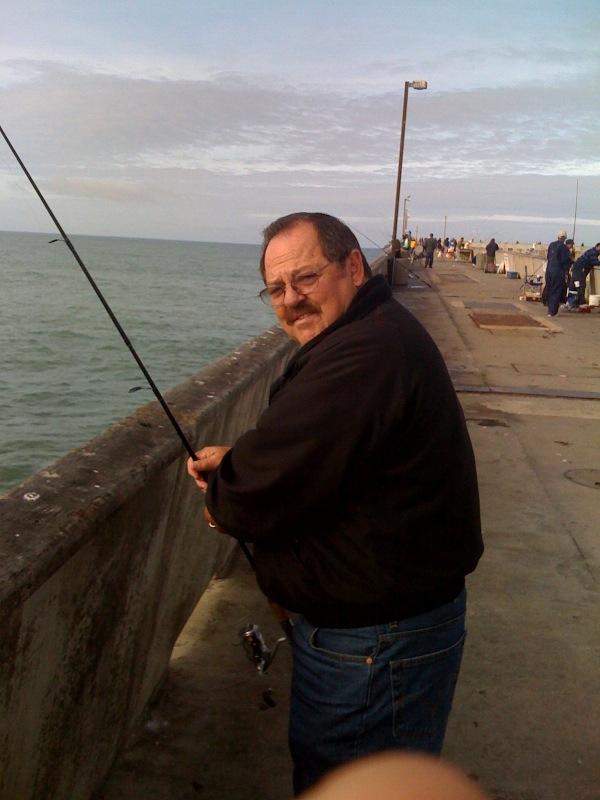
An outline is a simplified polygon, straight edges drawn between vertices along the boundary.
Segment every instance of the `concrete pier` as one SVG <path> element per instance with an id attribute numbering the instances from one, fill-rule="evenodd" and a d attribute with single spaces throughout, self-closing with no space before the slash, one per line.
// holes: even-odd
<path id="1" fill-rule="evenodd" d="M 409 284 L 395 293 L 431 331 L 444 355 L 461 398 L 476 451 L 486 551 L 477 572 L 468 580 L 469 608 L 467 645 L 444 755 L 470 775 L 496 800 L 600 800 L 600 705 L 597 699 L 600 643 L 600 309 L 589 314 L 563 313 L 549 320 L 541 303 L 519 302 L 520 281 L 478 271 L 467 263 L 436 262 L 433 270 L 411 269 Z M 267 676 L 259 676 L 244 655 L 236 632 L 247 621 L 259 622 L 270 642 L 280 633 L 246 566 L 241 561 L 229 578 L 212 581 L 175 645 L 162 693 L 143 727 L 134 733 L 97 797 L 103 800 L 230 800 L 281 800 L 291 797 L 290 763 L 286 745 L 287 700 L 291 654 L 283 649 Z"/>
<path id="2" fill-rule="evenodd" d="M 237 544 L 203 524 L 201 497 L 185 471 L 185 452 L 156 402 L 142 407 L 78 450 L 70 452 L 0 498 L 0 800 L 87 800 L 92 797 L 162 683 L 177 637 L 214 575 L 224 575 Z M 166 397 L 190 442 L 233 441 L 252 425 L 265 405 L 269 387 L 286 362 L 292 347 L 282 332 L 271 329 L 171 390 Z"/>

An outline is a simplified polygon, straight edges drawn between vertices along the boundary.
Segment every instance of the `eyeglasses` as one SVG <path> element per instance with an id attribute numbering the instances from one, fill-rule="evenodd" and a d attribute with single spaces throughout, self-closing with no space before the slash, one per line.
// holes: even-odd
<path id="1" fill-rule="evenodd" d="M 316 289 L 322 274 L 328 266 L 336 262 L 329 262 L 322 267 L 309 271 L 300 273 L 292 277 L 289 284 L 267 284 L 264 289 L 260 291 L 258 295 L 263 302 L 275 306 L 279 306 L 283 304 L 288 286 L 291 286 L 296 293 L 303 295 L 308 294 Z"/>

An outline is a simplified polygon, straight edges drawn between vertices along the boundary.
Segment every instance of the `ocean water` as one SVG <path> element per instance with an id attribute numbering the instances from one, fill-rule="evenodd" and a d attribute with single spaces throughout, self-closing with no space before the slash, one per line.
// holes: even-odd
<path id="1" fill-rule="evenodd" d="M 48 243 L 58 234 L 0 233 L 0 494 L 72 449 L 85 443 L 118 419 L 128 415 L 154 397 L 138 367 L 67 246 L 62 242 Z M 256 297 L 262 285 L 258 271 L 260 247 L 256 245 L 74 236 L 73 243 L 162 393 L 274 324 L 273 313 Z M 368 259 L 378 252 L 364 250 Z"/>
<path id="2" fill-rule="evenodd" d="M 0 493 L 92 437 L 154 397 L 138 367 L 64 242 L 48 243 L 56 234 L 0 233 Z M 259 246 L 75 236 L 71 239 L 162 393 L 274 323 L 271 312 L 257 297 L 261 284 L 258 272 Z M 133 386 L 145 387 L 130 394 Z"/>

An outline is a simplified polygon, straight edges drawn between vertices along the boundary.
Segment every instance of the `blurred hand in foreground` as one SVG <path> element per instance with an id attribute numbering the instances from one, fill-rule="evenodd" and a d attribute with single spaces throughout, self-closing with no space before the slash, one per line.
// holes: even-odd
<path id="1" fill-rule="evenodd" d="M 339 768 L 328 775 L 313 788 L 301 795 L 301 800 L 490 800 L 466 775 L 445 761 L 423 754 L 389 752 L 365 758 Z"/>

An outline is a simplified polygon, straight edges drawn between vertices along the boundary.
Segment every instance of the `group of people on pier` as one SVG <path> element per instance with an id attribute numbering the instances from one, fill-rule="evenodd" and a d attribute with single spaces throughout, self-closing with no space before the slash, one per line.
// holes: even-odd
<path id="1" fill-rule="evenodd" d="M 413 259 L 425 257 L 425 267 L 432 267 L 434 255 L 439 258 L 455 259 L 457 254 L 461 249 L 470 248 L 471 242 L 462 236 L 458 239 L 454 237 L 437 238 L 431 232 L 428 237 L 415 238 L 410 230 L 403 234 L 400 243 L 400 250 L 406 255 L 410 256 L 412 261 Z"/>
<path id="2" fill-rule="evenodd" d="M 560 230 L 556 239 L 548 246 L 544 294 L 548 309 L 548 316 L 553 317 L 557 315 L 562 304 L 566 310 L 576 310 L 585 303 L 585 293 L 587 278 L 593 268 L 600 265 L 600 241 L 577 258 L 573 239 L 568 239 L 565 230 Z"/>

